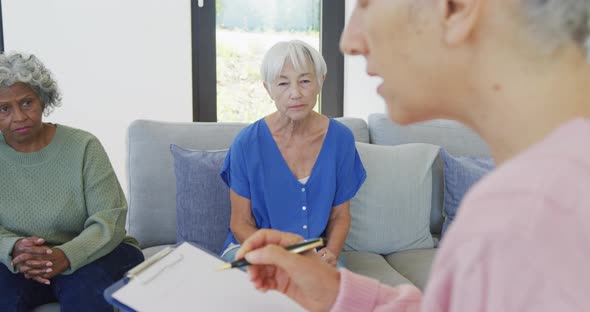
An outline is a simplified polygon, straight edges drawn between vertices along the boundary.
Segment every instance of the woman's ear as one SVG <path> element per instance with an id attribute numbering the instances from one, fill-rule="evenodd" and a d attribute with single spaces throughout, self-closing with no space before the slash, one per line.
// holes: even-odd
<path id="1" fill-rule="evenodd" d="M 439 6 L 439 12 L 443 28 L 443 38 L 445 43 L 450 46 L 455 46 L 468 41 L 470 37 L 473 33 L 478 22 L 481 16 L 481 9 L 483 0 L 438 0 Z"/>

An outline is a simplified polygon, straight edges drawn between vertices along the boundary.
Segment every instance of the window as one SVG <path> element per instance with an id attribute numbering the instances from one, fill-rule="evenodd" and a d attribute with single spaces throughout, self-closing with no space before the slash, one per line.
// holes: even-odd
<path id="1" fill-rule="evenodd" d="M 328 74 L 325 81 L 318 107 L 320 112 L 331 117 L 342 116 L 343 57 L 338 48 L 339 40 L 344 23 L 344 1 L 316 0 L 283 1 L 279 0 L 227 0 L 203 1 L 194 0 L 191 5 L 192 9 L 193 86 L 193 121 L 223 121 L 252 122 L 275 110 L 274 106 L 263 87 L 259 72 L 259 68 L 263 55 L 270 46 L 278 41 L 297 39 L 305 41 L 322 52 L 328 66 Z"/>

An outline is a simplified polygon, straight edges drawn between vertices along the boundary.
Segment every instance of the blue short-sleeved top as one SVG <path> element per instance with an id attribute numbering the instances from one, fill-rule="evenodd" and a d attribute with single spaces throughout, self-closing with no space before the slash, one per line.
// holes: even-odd
<path id="1" fill-rule="evenodd" d="M 258 228 L 270 228 L 298 234 L 306 239 L 323 236 L 327 226 L 332 208 L 350 200 L 357 192 L 366 178 L 366 173 L 355 146 L 354 136 L 348 128 L 334 119 L 330 119 L 327 133 L 317 159 L 307 182 L 303 184 L 296 178 L 286 163 L 264 119 L 260 119 L 242 130 L 235 139 L 228 152 L 220 175 L 227 185 L 237 194 L 250 200 L 252 213 Z M 231 243 L 238 244 L 230 229 L 222 251 Z"/>

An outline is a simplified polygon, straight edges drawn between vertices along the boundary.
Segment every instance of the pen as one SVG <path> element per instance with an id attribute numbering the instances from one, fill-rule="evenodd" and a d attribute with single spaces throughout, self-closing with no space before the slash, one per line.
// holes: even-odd
<path id="1" fill-rule="evenodd" d="M 301 253 L 310 250 L 314 248 L 323 247 L 325 243 L 324 238 L 315 238 L 317 239 L 306 240 L 296 244 L 285 247 L 285 249 L 293 253 Z M 245 258 L 243 259 L 237 260 L 226 264 L 216 269 L 219 271 L 227 269 L 243 267 L 251 264 L 245 259 Z"/>

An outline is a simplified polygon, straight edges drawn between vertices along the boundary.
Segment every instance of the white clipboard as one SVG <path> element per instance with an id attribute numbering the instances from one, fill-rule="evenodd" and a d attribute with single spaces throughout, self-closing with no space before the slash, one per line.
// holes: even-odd
<path id="1" fill-rule="evenodd" d="M 270 291 L 265 294 L 256 290 L 245 272 L 237 269 L 219 271 L 215 269 L 226 263 L 217 257 L 189 243 L 183 243 L 179 247 L 163 250 L 128 272 L 129 281 L 123 286 L 112 293 L 112 297 L 126 306 L 137 311 L 277 311 L 304 311 L 304 309 L 281 293 Z"/>

